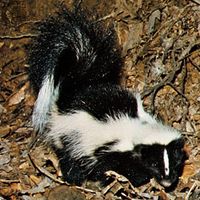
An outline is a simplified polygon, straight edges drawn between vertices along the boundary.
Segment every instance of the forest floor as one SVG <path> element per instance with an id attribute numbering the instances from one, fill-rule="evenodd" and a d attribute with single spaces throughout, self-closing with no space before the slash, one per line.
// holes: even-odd
<path id="1" fill-rule="evenodd" d="M 28 68 L 26 50 L 30 41 L 37 33 L 32 29 L 36 23 L 56 11 L 54 1 L 36 1 L 24 2 L 4 1 L 0 2 L 0 19 L 1 23 L 0 38 L 0 200 L 15 199 L 29 200 L 34 199 L 40 200 L 85 199 L 97 200 L 108 199 L 157 199 L 170 200 L 180 199 L 191 200 L 200 199 L 200 0 L 169 1 L 163 0 L 158 1 L 128 0 L 95 1 L 87 0 L 79 1 L 81 6 L 94 14 L 94 19 L 106 24 L 112 22 L 117 33 L 119 42 L 125 62 L 122 73 L 122 85 L 134 91 L 140 92 L 143 99 L 143 103 L 147 111 L 162 119 L 165 123 L 181 131 L 187 142 L 185 148 L 189 156 L 184 168 L 183 173 L 175 190 L 171 192 L 167 192 L 153 180 L 149 183 L 138 188 L 134 188 L 126 178 L 112 172 L 109 175 L 114 177 L 114 181 L 105 188 L 99 188 L 97 183 L 87 183 L 82 187 L 70 186 L 62 182 L 57 160 L 54 154 L 46 147 L 33 144 L 34 135 L 31 123 L 31 115 L 35 99 L 29 84 L 27 72 Z"/>

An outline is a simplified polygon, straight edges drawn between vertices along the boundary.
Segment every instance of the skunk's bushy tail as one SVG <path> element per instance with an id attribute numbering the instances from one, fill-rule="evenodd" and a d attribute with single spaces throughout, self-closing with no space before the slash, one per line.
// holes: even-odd
<path id="1" fill-rule="evenodd" d="M 29 56 L 29 62 L 30 68 L 29 73 L 30 81 L 38 96 L 34 110 L 33 117 L 33 124 L 38 132 L 43 131 L 46 122 L 47 122 L 49 113 L 50 113 L 59 97 L 63 95 L 70 101 L 74 94 L 83 88 L 99 84 L 110 83 L 118 83 L 119 79 L 119 72 L 121 64 L 121 58 L 119 50 L 116 44 L 116 37 L 113 30 L 109 29 L 105 29 L 101 26 L 87 20 L 83 13 L 68 12 L 65 8 L 61 13 L 43 22 L 38 26 L 39 34 L 37 38 L 31 44 Z"/>

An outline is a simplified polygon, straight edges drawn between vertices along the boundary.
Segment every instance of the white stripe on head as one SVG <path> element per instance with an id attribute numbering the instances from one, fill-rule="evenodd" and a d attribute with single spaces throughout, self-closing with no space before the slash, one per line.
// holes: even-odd
<path id="1" fill-rule="evenodd" d="M 165 148 L 163 153 L 164 163 L 164 167 L 165 175 L 168 176 L 169 174 L 169 159 L 168 154 L 166 149 Z"/>

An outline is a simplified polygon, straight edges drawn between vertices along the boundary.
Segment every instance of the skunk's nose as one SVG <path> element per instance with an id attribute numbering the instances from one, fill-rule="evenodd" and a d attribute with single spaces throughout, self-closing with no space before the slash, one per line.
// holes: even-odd
<path id="1" fill-rule="evenodd" d="M 170 187 L 172 183 L 171 181 L 167 179 L 163 179 L 160 183 L 162 186 L 166 187 Z"/>

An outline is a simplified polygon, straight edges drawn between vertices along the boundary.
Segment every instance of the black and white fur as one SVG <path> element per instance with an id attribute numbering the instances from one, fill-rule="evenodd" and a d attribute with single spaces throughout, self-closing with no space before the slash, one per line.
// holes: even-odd
<path id="1" fill-rule="evenodd" d="M 70 12 L 64 10 L 57 16 L 51 18 L 40 24 L 39 29 L 40 33 L 36 40 L 32 43 L 29 57 L 30 71 L 29 69 L 30 80 L 33 87 L 38 95 L 35 105 L 33 115 L 33 125 L 36 131 L 39 132 L 55 151 L 59 159 L 60 165 L 64 180 L 76 184 L 80 185 L 86 180 L 95 180 L 105 181 L 105 172 L 109 170 L 113 170 L 125 176 L 131 181 L 134 186 L 138 186 L 147 182 L 153 177 L 164 187 L 170 187 L 177 183 L 178 179 L 181 174 L 185 159 L 185 153 L 183 149 L 184 141 L 180 133 L 172 128 L 164 125 L 153 117 L 144 111 L 139 95 L 121 87 L 119 84 L 119 74 L 122 63 L 119 49 L 116 44 L 115 35 L 112 30 L 106 30 L 101 26 L 91 22 L 86 19 L 83 14 Z"/>

